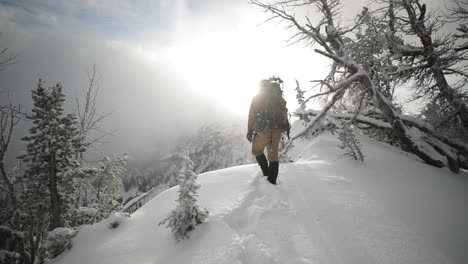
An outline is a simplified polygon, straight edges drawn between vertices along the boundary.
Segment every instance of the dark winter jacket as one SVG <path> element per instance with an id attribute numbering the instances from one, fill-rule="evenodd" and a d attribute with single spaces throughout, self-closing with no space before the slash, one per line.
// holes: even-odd
<path id="1" fill-rule="evenodd" d="M 286 132 L 289 128 L 289 123 L 287 113 L 286 103 L 281 94 L 275 93 L 268 90 L 260 93 L 254 97 L 251 103 L 249 114 L 248 123 L 248 130 L 253 129 L 256 131 L 262 131 L 264 128 L 279 129 Z"/>

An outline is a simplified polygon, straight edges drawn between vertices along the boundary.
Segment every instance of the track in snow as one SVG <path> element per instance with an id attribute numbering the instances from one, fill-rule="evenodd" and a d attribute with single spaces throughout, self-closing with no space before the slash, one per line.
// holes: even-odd
<path id="1" fill-rule="evenodd" d="M 273 187 L 260 173 L 257 165 L 245 165 L 207 173 L 200 175 L 199 206 L 210 211 L 207 222 L 200 225 L 190 234 L 190 238 L 176 243 L 170 229 L 157 225 L 176 205 L 177 187 L 172 188 L 155 197 L 128 218 L 121 219 L 123 223 L 116 229 L 109 229 L 108 225 L 112 218 L 91 226 L 83 227 L 73 242 L 73 249 L 60 256 L 56 264 L 72 264 L 91 263 L 114 264 L 121 263 L 176 264 L 197 263 L 210 264 L 229 263 L 233 264 L 300 263 L 332 264 L 403 263 L 419 264 L 466 263 L 468 239 L 468 211 L 466 205 L 468 197 L 468 174 L 454 175 L 448 171 L 436 169 L 409 158 L 395 149 L 370 142 L 365 144 L 368 155 L 364 163 L 343 159 L 336 161 L 336 140 L 324 136 L 294 158 L 299 162 L 280 165 L 279 185 Z"/>
<path id="2" fill-rule="evenodd" d="M 439 252 L 428 246 L 425 241 L 401 222 L 394 218 L 366 193 L 361 190 L 348 178 L 342 175 L 319 175 L 313 172 L 317 164 L 310 163 L 284 164 L 280 166 L 280 179 L 278 187 L 271 185 L 260 174 L 253 174 L 249 189 L 232 210 L 224 215 L 224 220 L 236 234 L 230 246 L 232 251 L 239 252 L 236 263 L 354 263 L 358 264 L 373 263 L 420 263 L 431 264 L 452 263 Z"/>

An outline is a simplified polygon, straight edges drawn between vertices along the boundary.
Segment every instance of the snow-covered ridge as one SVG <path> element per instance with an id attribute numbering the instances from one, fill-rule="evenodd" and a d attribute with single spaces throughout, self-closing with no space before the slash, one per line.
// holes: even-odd
<path id="1" fill-rule="evenodd" d="M 466 172 L 456 175 L 445 169 L 438 169 L 422 163 L 393 147 L 360 137 L 367 160 L 363 163 L 339 157 L 338 141 L 332 135 L 323 135 L 311 141 L 297 141 L 293 156 L 297 163 L 281 164 L 278 187 L 268 183 L 259 174 L 257 165 L 245 165 L 207 173 L 199 175 L 199 205 L 211 211 L 208 220 L 193 231 L 190 239 L 176 243 L 170 230 L 157 225 L 175 206 L 178 186 L 164 191 L 129 217 L 119 214 L 103 222 L 82 228 L 73 242 L 73 248 L 59 257 L 55 263 L 297 263 L 464 263 L 468 257 L 466 249 L 468 242 L 468 209 L 465 203 L 468 199 L 468 176 Z M 119 222 L 118 228 L 110 229 L 109 224 Z"/>

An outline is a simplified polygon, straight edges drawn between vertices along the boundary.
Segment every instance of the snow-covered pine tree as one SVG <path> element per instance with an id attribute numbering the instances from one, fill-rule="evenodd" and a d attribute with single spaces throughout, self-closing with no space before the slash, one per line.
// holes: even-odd
<path id="1" fill-rule="evenodd" d="M 145 168 L 131 169 L 124 179 L 124 183 L 128 187 L 133 186 L 138 187 L 138 191 L 146 192 L 155 187 L 159 188 L 168 188 L 179 184 L 178 180 L 179 172 L 183 162 L 180 156 L 187 154 L 193 163 L 193 171 L 197 174 L 238 165 L 253 163 L 254 159 L 249 150 L 250 146 L 245 137 L 243 128 L 236 125 L 225 126 L 215 125 L 203 125 L 194 135 L 179 138 L 180 145 L 176 146 L 172 153 L 161 158 L 156 162 L 151 163 L 151 165 Z M 130 179 L 128 177 L 133 174 L 135 178 L 133 185 L 129 183 Z"/>
<path id="2" fill-rule="evenodd" d="M 184 160 L 179 157 L 187 155 L 193 163 L 193 171 L 198 174 L 237 165 L 247 164 L 253 162 L 249 149 L 248 141 L 245 139 L 244 132 L 236 126 L 225 127 L 214 125 L 207 125 L 201 127 L 194 135 L 185 140 L 181 140 L 182 142 L 176 149 L 173 154 L 166 156 L 159 162 L 161 171 L 153 169 L 154 173 L 147 175 L 158 181 L 151 182 L 160 185 L 165 185 L 170 187 L 178 184 L 177 180 L 182 161 Z"/>
<path id="3" fill-rule="evenodd" d="M 395 79 L 392 74 L 397 71 L 397 62 L 392 58 L 388 49 L 387 34 L 388 23 L 365 6 L 361 14 L 362 23 L 356 26 L 357 33 L 351 38 L 344 38 L 349 54 L 358 62 L 369 75 L 373 82 L 377 84 L 381 92 L 388 100 L 394 104 L 396 110 L 401 114 L 401 108 L 394 100 L 394 92 L 398 83 Z M 400 145 L 398 140 L 392 130 L 361 124 L 355 122 L 358 114 L 364 116 L 375 117 L 380 115 L 380 110 L 376 106 L 372 98 L 368 92 L 350 91 L 344 96 L 346 112 L 354 114 L 353 121 L 353 129 L 360 128 L 360 133 L 364 134 L 377 140 L 394 145 Z"/>
<path id="4" fill-rule="evenodd" d="M 98 169 L 97 177 L 93 179 L 92 184 L 95 190 L 96 196 L 96 205 L 99 211 L 95 217 L 95 221 L 99 221 L 109 216 L 111 212 L 121 209 L 121 203 L 117 201 L 119 200 L 118 191 L 123 187 L 121 175 L 125 170 L 125 167 L 127 163 L 127 155 L 125 154 L 113 159 L 106 157 L 101 163 Z"/>
<path id="5" fill-rule="evenodd" d="M 205 172 L 228 167 L 231 166 L 244 164 L 248 163 L 250 157 L 244 136 L 237 127 L 224 127 L 213 125 L 208 125 L 200 128 L 198 132 L 182 145 L 179 151 L 183 157 L 184 151 L 188 151 L 188 155 L 191 161 L 192 160 L 194 165 L 193 168 L 194 172 L 198 174 Z"/>
<path id="6" fill-rule="evenodd" d="M 119 211 L 122 207 L 121 197 L 118 195 L 118 191 L 123 188 L 121 175 L 125 170 L 127 159 L 127 154 L 114 158 L 106 157 L 101 161 L 92 165 L 88 162 L 82 160 L 82 164 L 80 171 L 87 176 L 76 178 L 75 197 L 78 199 L 74 201 L 77 206 L 70 214 L 69 218 L 70 226 L 78 226 L 84 224 L 92 224 L 100 221 L 106 218 L 114 211 Z"/>
<path id="7" fill-rule="evenodd" d="M 74 115 L 64 115 L 63 108 L 65 97 L 60 83 L 53 87 L 48 88 L 43 80 L 39 80 L 37 89 L 32 91 L 32 95 L 34 106 L 29 117 L 32 121 L 33 125 L 30 131 L 30 135 L 23 138 L 27 143 L 27 153 L 20 158 L 28 165 L 21 180 L 24 191 L 21 198 L 23 211 L 28 212 L 32 222 L 37 221 L 41 215 L 49 230 L 65 226 L 64 215 L 74 207 L 74 178 L 80 165 L 76 158 L 84 149 L 81 144 L 83 138 L 76 126 L 76 119 Z"/>
<path id="8" fill-rule="evenodd" d="M 182 239 L 189 238 L 189 232 L 195 229 L 195 227 L 205 221 L 208 215 L 208 211 L 205 209 L 200 209 L 197 203 L 197 191 L 201 186 L 196 182 L 197 176 L 193 171 L 193 164 L 187 155 L 185 155 L 180 158 L 183 160 L 181 169 L 179 175 L 179 179 L 180 183 L 178 192 L 179 196 L 177 200 L 177 206 L 175 210 L 171 211 L 167 217 L 158 224 L 162 225 L 166 224 L 166 227 L 171 228 L 175 236 L 177 242 Z"/>
<path id="9" fill-rule="evenodd" d="M 338 147 L 343 150 L 343 156 L 348 156 L 356 160 L 364 161 L 364 157 L 361 150 L 361 145 L 359 141 L 354 134 L 352 129 L 351 128 L 349 123 L 343 123 L 341 128 L 338 132 L 338 138 L 342 144 Z"/>
<path id="10" fill-rule="evenodd" d="M 304 91 L 300 88 L 300 85 L 298 80 L 296 80 L 296 89 L 295 87 L 296 93 L 296 99 L 299 106 L 298 110 L 301 111 L 305 111 L 306 109 L 306 103 L 304 95 Z M 300 115 L 301 121 L 303 118 L 307 118 L 307 115 Z"/>

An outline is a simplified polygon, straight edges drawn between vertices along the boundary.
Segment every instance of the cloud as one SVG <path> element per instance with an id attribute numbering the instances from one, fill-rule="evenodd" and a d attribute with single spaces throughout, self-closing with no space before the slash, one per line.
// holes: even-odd
<path id="1" fill-rule="evenodd" d="M 258 81 L 273 74 L 280 75 L 286 82 L 286 95 L 289 109 L 295 110 L 295 79 L 299 80 L 305 90 L 310 88 L 310 80 L 320 79 L 330 61 L 314 53 L 311 47 L 300 45 L 287 46 L 285 42 L 293 31 L 284 30 L 284 23 L 270 23 L 259 25 L 267 18 L 261 11 L 241 0 L 204 0 L 200 1 L 178 0 L 95 0 L 73 1 L 51 0 L 34 1 L 18 0 L 5 0 L 0 3 L 0 45 L 19 55 L 20 62 L 0 73 L 3 89 L 13 90 L 15 102 L 31 107 L 30 91 L 37 85 L 37 78 L 43 78 L 51 85 L 58 81 L 62 83 L 69 99 L 73 99 L 87 83 L 86 70 L 96 63 L 99 84 L 101 88 L 99 110 L 103 113 L 111 111 L 115 113 L 103 124 L 103 129 L 118 131 L 105 151 L 138 153 L 143 156 L 167 149 L 181 135 L 204 123 L 229 119 L 226 109 L 230 107 L 247 110 L 251 94 L 255 92 Z M 345 19 L 349 19 L 360 10 L 359 4 L 345 5 Z M 208 93 L 216 93 L 218 97 L 209 98 L 200 91 L 208 85 L 212 86 Z M 73 110 L 73 101 L 69 100 L 68 109 Z"/>
<path id="2" fill-rule="evenodd" d="M 222 119 L 223 110 L 190 88 L 175 71 L 167 56 L 168 43 L 174 40 L 167 34 L 146 36 L 147 41 L 135 41 L 132 35 L 109 33 L 106 23 L 100 21 L 95 30 L 89 30 L 91 20 L 88 16 L 111 21 L 115 26 L 133 18 L 132 27 L 138 28 L 135 22 L 139 9 L 150 6 L 154 9 L 166 6 L 166 12 L 160 11 L 165 16 L 184 16 L 185 4 L 181 1 L 159 2 L 158 6 L 149 3 L 141 3 L 140 6 L 125 9 L 129 2 L 121 1 L 112 6 L 113 1 L 87 1 L 79 8 L 70 1 L 44 1 L 40 4 L 22 5 L 6 4 L 0 6 L 0 21 L 2 25 L 1 46 L 19 55 L 20 61 L 1 73 L 2 88 L 11 90 L 16 103 L 21 103 L 28 110 L 31 106 L 30 92 L 37 84 L 38 78 L 44 78 L 50 86 L 60 81 L 63 85 L 68 99 L 67 107 L 70 111 L 75 108 L 73 100 L 87 84 L 86 71 L 96 64 L 100 93 L 98 106 L 101 113 L 114 112 L 102 126 L 106 130 L 117 129 L 115 137 L 108 139 L 112 142 L 105 147 L 105 151 L 116 152 L 128 152 L 139 157 L 165 151 L 181 136 L 203 124 Z M 158 31 L 162 29 L 148 29 L 146 24 L 137 35 L 150 31 Z M 25 124 L 18 138 L 24 135 L 27 124 Z M 85 17 L 83 9 L 89 12 Z M 176 24 L 170 26 L 177 28 Z"/>

